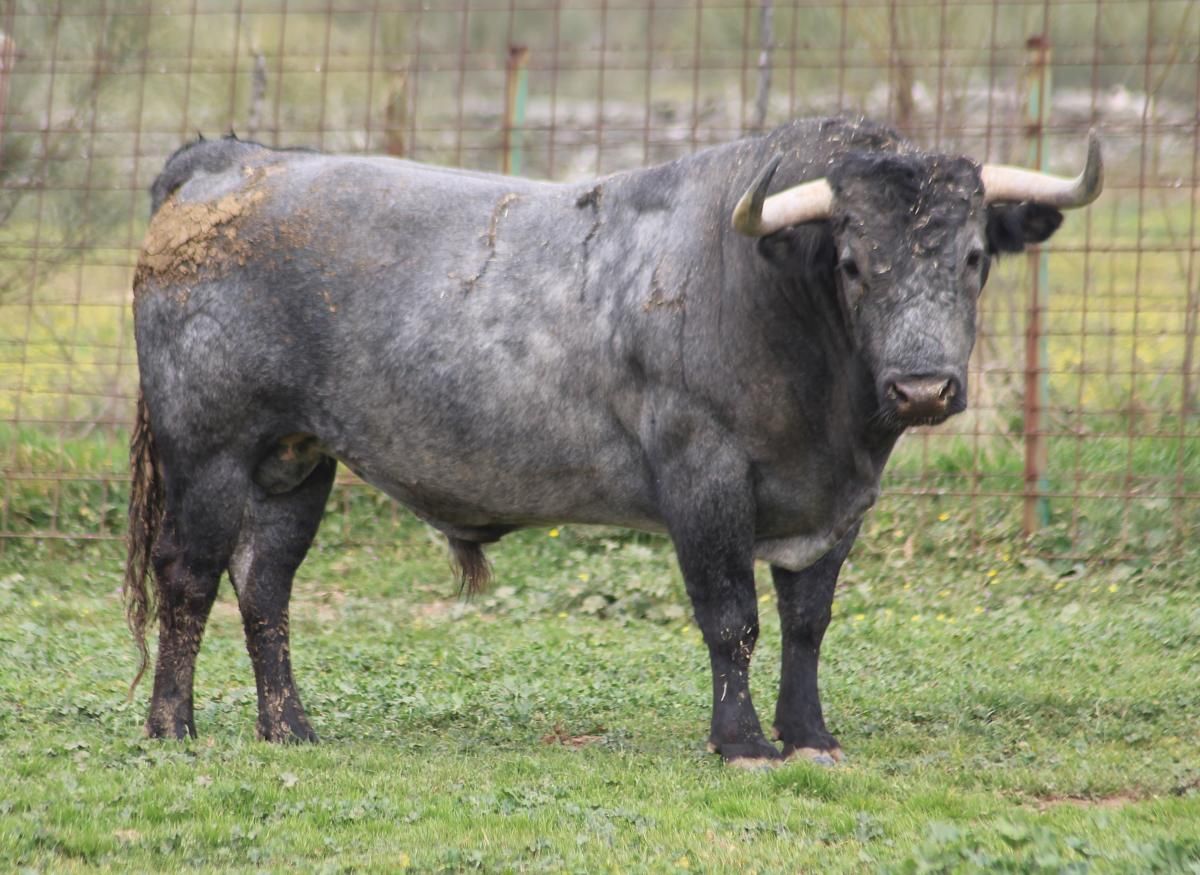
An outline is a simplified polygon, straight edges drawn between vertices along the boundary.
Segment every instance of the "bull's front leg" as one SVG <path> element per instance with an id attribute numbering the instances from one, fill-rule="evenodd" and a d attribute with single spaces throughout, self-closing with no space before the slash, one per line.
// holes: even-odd
<path id="1" fill-rule="evenodd" d="M 858 533 L 857 524 L 832 550 L 807 569 L 795 573 L 773 565 L 772 574 L 777 594 L 782 636 L 782 660 L 781 681 L 774 726 L 776 735 L 783 743 L 783 755 L 788 758 L 801 757 L 828 764 L 842 759 L 841 747 L 827 729 L 824 721 L 817 680 L 820 647 L 830 619 L 835 588 L 840 569 Z"/>
<path id="2" fill-rule="evenodd" d="M 759 631 L 753 567 L 753 502 L 748 478 L 707 478 L 698 476 L 685 479 L 687 486 L 674 492 L 675 502 L 668 523 L 688 592 L 709 653 L 712 673 L 713 699 L 709 749 L 720 754 L 727 764 L 754 768 L 780 759 L 779 750 L 765 739 L 752 701 L 749 683 L 750 664 Z"/>

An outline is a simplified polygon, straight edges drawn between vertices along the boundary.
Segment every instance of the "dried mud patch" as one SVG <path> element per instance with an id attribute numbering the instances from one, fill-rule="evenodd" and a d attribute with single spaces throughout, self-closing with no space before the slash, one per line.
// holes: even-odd
<path id="1" fill-rule="evenodd" d="M 244 169 L 248 180 L 243 187 L 212 201 L 183 202 L 174 194 L 166 200 L 152 218 L 142 244 L 133 284 L 135 296 L 151 281 L 163 286 L 174 286 L 178 297 L 186 301 L 188 282 L 199 277 L 202 271 L 224 271 L 236 266 L 243 266 L 254 251 L 254 244 L 242 232 L 246 220 L 253 217 L 267 193 L 260 186 L 262 179 L 283 168 L 261 166 Z"/>

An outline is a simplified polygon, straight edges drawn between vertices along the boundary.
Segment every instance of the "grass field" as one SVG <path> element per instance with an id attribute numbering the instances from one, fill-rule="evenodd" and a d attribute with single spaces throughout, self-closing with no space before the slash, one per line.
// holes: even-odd
<path id="1" fill-rule="evenodd" d="M 1200 872 L 1200 595 L 1200 561 L 1193 557 L 1158 566 L 1046 564 L 1006 543 L 961 555 L 954 520 L 933 522 L 936 557 L 907 549 L 899 512 L 875 514 L 843 577 L 823 671 L 826 712 L 850 759 L 834 769 L 795 763 L 764 774 L 725 769 L 704 748 L 708 709 L 707 661 L 665 541 L 606 530 L 566 529 L 519 533 L 492 550 L 498 582 L 471 605 L 454 600 L 443 547 L 418 523 L 392 517 L 366 495 L 332 516 L 298 581 L 293 606 L 294 657 L 302 693 L 323 743 L 315 747 L 271 747 L 254 740 L 255 692 L 232 595 L 223 587 L 200 661 L 197 686 L 198 741 L 160 744 L 140 737 L 148 684 L 125 702 L 135 657 L 121 618 L 119 545 L 9 543 L 0 558 L 0 870 L 445 871 L 696 872 Z M 778 625 L 765 575 L 759 592 L 765 632 L 756 657 L 755 696 L 764 719 L 772 713 L 778 674 Z M 341 546 L 348 522 L 387 547 Z"/>

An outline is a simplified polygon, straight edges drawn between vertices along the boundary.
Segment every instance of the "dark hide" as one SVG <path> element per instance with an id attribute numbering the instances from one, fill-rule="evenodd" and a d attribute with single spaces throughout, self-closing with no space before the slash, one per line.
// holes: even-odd
<path id="1" fill-rule="evenodd" d="M 259 734 L 270 740 L 314 738 L 290 672 L 287 607 L 292 578 L 315 534 L 338 460 L 446 534 L 468 590 L 483 585 L 489 570 L 480 547 L 517 528 L 566 522 L 618 525 L 670 534 L 708 651 L 714 680 L 710 743 L 729 762 L 753 763 L 782 756 L 764 737 L 749 691 L 749 665 L 759 629 L 752 562 L 771 562 L 782 615 L 785 657 L 775 727 L 787 754 L 836 757 L 817 694 L 817 660 L 837 577 L 896 439 L 909 424 L 939 421 L 966 406 L 966 364 L 974 339 L 975 306 L 992 256 L 1048 237 L 1062 216 L 1035 206 L 984 207 L 977 166 L 966 158 L 928 154 L 876 124 L 832 119 L 803 121 L 664 165 L 581 184 L 555 185 L 392 160 L 275 150 L 231 139 L 196 143 L 175 153 L 152 189 L 155 210 L 135 277 L 135 312 L 142 394 L 132 453 L 134 476 L 127 589 L 130 621 L 141 644 L 151 607 L 145 579 L 152 564 L 160 635 L 148 734 L 177 737 L 194 732 L 191 677 L 220 574 L 228 570 L 237 590 L 259 694 Z M 832 218 L 753 240 L 730 231 L 732 207 L 765 165 L 781 156 L 773 191 L 824 175 L 834 190 Z"/>

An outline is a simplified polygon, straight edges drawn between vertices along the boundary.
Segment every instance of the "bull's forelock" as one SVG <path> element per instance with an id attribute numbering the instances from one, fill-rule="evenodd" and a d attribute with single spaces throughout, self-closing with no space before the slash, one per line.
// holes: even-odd
<path id="1" fill-rule="evenodd" d="M 837 224 L 843 228 L 853 226 L 870 236 L 882 235 L 904 244 L 903 249 L 913 256 L 931 254 L 949 243 L 970 217 L 972 210 L 982 204 L 982 189 L 977 167 L 968 158 L 918 153 L 855 152 L 846 154 L 830 171 L 829 179 L 835 193 L 834 210 Z"/>

